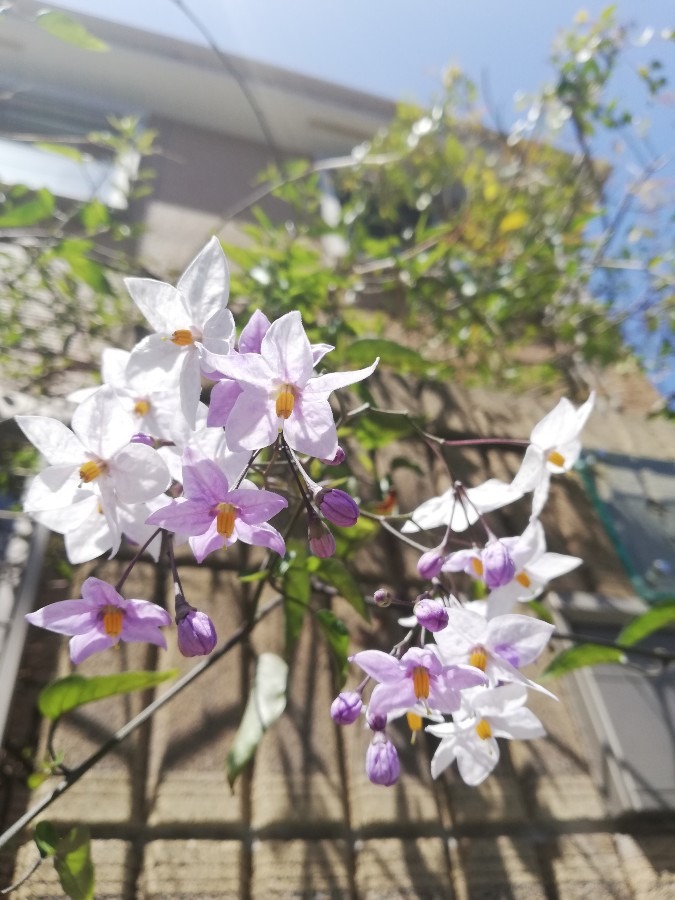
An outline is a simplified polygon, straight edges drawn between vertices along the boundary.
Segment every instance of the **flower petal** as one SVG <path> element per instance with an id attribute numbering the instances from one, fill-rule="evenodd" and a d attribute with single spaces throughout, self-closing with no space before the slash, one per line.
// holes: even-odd
<path id="1" fill-rule="evenodd" d="M 83 634 L 95 627 L 98 614 L 98 608 L 81 599 L 73 600 L 58 601 L 32 613 L 26 615 L 26 620 L 32 624 L 60 634 L 71 635 Z"/>
<path id="2" fill-rule="evenodd" d="M 201 326 L 216 312 L 227 306 L 229 296 L 230 276 L 226 257 L 219 240 L 214 235 L 205 246 L 190 263 L 177 283 L 177 289 L 185 298 L 191 317 L 191 324 Z"/>
<path id="3" fill-rule="evenodd" d="M 327 373 L 323 375 L 312 378 L 306 384 L 305 391 L 309 394 L 316 394 L 320 396 L 326 397 L 331 393 L 336 390 L 361 381 L 370 376 L 374 371 L 379 363 L 379 356 L 372 365 L 362 369 L 349 372 L 341 372 Z"/>
<path id="4" fill-rule="evenodd" d="M 293 311 L 284 315 L 271 324 L 261 343 L 261 355 L 268 364 L 272 373 L 283 383 L 288 383 L 302 390 L 308 382 L 313 372 L 312 350 L 303 326 L 299 311 Z"/>
<path id="5" fill-rule="evenodd" d="M 69 646 L 71 659 L 74 664 L 79 664 L 85 660 L 94 653 L 111 647 L 118 643 L 119 638 L 111 637 L 104 633 L 97 630 L 94 630 L 84 634 L 77 635 L 71 638 Z"/>
<path id="6" fill-rule="evenodd" d="M 43 416 L 16 416 L 15 421 L 28 439 L 40 452 L 51 465 L 77 465 L 84 460 L 84 454 L 86 450 L 79 438 L 65 425 L 57 419 Z"/>
<path id="7" fill-rule="evenodd" d="M 146 278 L 125 278 L 124 283 L 130 295 L 155 332 L 160 335 L 171 335 L 175 331 L 181 329 L 189 329 L 192 323 L 191 314 L 187 302 L 180 291 L 171 285 L 157 280 Z"/>
<path id="8" fill-rule="evenodd" d="M 235 535 L 244 542 L 256 546 L 263 546 L 277 553 L 281 556 L 285 555 L 285 543 L 281 534 L 272 526 L 266 523 L 251 525 L 238 519 L 235 525 Z"/>
<path id="9" fill-rule="evenodd" d="M 303 395 L 297 398 L 293 412 L 283 425 L 284 436 L 291 447 L 299 452 L 322 459 L 331 459 L 336 455 L 338 444 L 337 433 L 332 411 L 327 400 L 323 399 L 308 399 Z"/>

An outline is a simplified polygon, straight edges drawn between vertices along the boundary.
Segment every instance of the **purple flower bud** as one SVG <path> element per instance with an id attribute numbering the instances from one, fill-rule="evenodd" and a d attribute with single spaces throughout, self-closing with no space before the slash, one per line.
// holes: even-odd
<path id="1" fill-rule="evenodd" d="M 431 580 L 439 574 L 443 566 L 444 558 L 439 552 L 438 547 L 424 553 L 420 558 L 417 564 L 417 569 L 420 577 L 426 580 Z"/>
<path id="2" fill-rule="evenodd" d="M 368 708 L 366 715 L 366 720 L 369 727 L 376 732 L 382 732 L 385 730 L 387 723 L 387 716 L 379 713 L 372 713 Z"/>
<path id="3" fill-rule="evenodd" d="M 363 704 L 361 696 L 357 691 L 349 691 L 347 692 L 342 692 L 336 697 L 331 706 L 330 711 L 331 718 L 338 724 L 343 725 L 351 724 L 359 718 Z"/>
<path id="4" fill-rule="evenodd" d="M 423 598 L 415 604 L 413 612 L 419 623 L 421 625 L 430 632 L 438 632 L 443 630 L 448 624 L 448 612 L 442 601 L 428 598 Z"/>
<path id="5" fill-rule="evenodd" d="M 343 491 L 336 489 L 319 489 L 314 498 L 322 515 L 330 522 L 340 527 L 350 527 L 356 524 L 360 514 L 359 507 L 350 495 Z"/>
<path id="6" fill-rule="evenodd" d="M 493 540 L 488 543 L 482 552 L 481 559 L 483 566 L 483 578 L 488 588 L 492 590 L 507 584 L 514 578 L 516 569 L 515 564 L 509 554 L 507 547 L 500 540 Z"/>
<path id="7" fill-rule="evenodd" d="M 153 438 L 147 434 L 141 433 L 135 433 L 130 439 L 130 443 L 137 443 L 144 444 L 149 446 L 154 447 L 155 442 Z"/>
<path id="8" fill-rule="evenodd" d="M 331 460 L 323 459 L 320 461 L 324 464 L 330 466 L 339 466 L 345 461 L 346 457 L 345 451 L 339 445 L 336 453 Z"/>
<path id="9" fill-rule="evenodd" d="M 397 782 L 400 775 L 400 766 L 397 752 L 394 746 L 382 732 L 376 732 L 368 748 L 366 755 L 366 773 L 369 779 L 373 783 L 385 786 L 390 786 Z"/>
<path id="10" fill-rule="evenodd" d="M 316 515 L 312 515 L 309 520 L 308 527 L 308 541 L 311 552 L 316 556 L 320 558 L 327 558 L 335 555 L 336 545 L 334 536 L 321 520 Z"/>
<path id="11" fill-rule="evenodd" d="M 394 596 L 390 590 L 382 588 L 375 591 L 373 595 L 373 600 L 376 605 L 382 608 L 385 608 L 391 605 L 392 601 L 394 600 Z"/>
<path id="12" fill-rule="evenodd" d="M 191 657 L 210 654 L 215 647 L 217 642 L 217 636 L 214 625 L 208 615 L 192 607 L 185 599 L 182 593 L 177 593 L 175 599 L 175 619 L 177 627 L 177 641 L 179 650 L 185 657 Z"/>

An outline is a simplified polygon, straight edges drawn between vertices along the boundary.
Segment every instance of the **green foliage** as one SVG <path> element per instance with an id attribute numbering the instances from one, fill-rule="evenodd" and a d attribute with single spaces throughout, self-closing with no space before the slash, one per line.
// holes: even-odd
<path id="1" fill-rule="evenodd" d="M 623 646 L 631 646 L 646 638 L 651 634 L 675 622 L 675 600 L 667 600 L 654 605 L 649 611 L 631 620 L 620 633 L 617 639 L 617 643 Z"/>
<path id="2" fill-rule="evenodd" d="M 370 619 L 369 611 L 364 599 L 361 589 L 339 557 L 320 559 L 316 557 L 310 557 L 306 563 L 308 571 L 317 575 L 320 580 L 335 588 L 338 592 L 355 610 L 361 616 L 366 620 Z"/>
<path id="3" fill-rule="evenodd" d="M 258 658 L 254 684 L 249 696 L 242 720 L 226 758 L 226 773 L 231 788 L 236 780 L 252 759 L 265 731 L 279 718 L 285 709 L 288 673 L 288 667 L 284 660 L 272 653 L 263 653 Z"/>
<path id="4" fill-rule="evenodd" d="M 296 643 L 300 634 L 311 596 L 311 582 L 310 575 L 307 565 L 307 551 L 305 543 L 298 541 L 291 541 L 283 566 L 282 591 L 284 598 L 285 638 L 285 654 L 287 661 L 292 658 Z"/>
<path id="5" fill-rule="evenodd" d="M 89 32 L 80 21 L 63 12 L 55 10 L 46 10 L 39 13 L 36 19 L 37 24 L 48 33 L 62 41 L 86 51 L 101 52 L 106 52 L 110 49 L 107 44 Z"/>
<path id="6" fill-rule="evenodd" d="M 70 675 L 49 684 L 39 693 L 38 706 L 42 715 L 54 721 L 66 713 L 84 704 L 109 697 L 126 694 L 139 690 L 145 690 L 177 676 L 177 670 L 149 671 L 126 672 L 113 675 L 87 677 L 77 674 Z"/>
<path id="7" fill-rule="evenodd" d="M 54 826 L 49 821 L 42 821 L 36 825 L 33 837 L 42 859 L 52 858 L 62 888 L 67 896 L 73 900 L 93 900 L 95 887 L 94 869 L 91 857 L 91 843 L 88 827 L 77 825 L 64 835 L 60 835 Z"/>
<path id="8" fill-rule="evenodd" d="M 557 677 L 579 668 L 593 665 L 615 663 L 623 664 L 626 660 L 624 652 L 616 647 L 588 643 L 574 646 L 559 653 L 548 665 L 543 673 L 543 677 Z"/>

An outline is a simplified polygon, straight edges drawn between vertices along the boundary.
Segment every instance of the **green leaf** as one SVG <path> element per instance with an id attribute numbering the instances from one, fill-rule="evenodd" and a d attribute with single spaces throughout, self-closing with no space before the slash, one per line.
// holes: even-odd
<path id="1" fill-rule="evenodd" d="M 242 575 L 240 575 L 239 579 L 241 583 L 252 583 L 257 582 L 263 580 L 269 576 L 269 570 L 265 569 L 257 570 L 253 572 Z"/>
<path id="2" fill-rule="evenodd" d="M 369 621 L 370 617 L 368 608 L 361 590 L 357 583 L 340 559 L 335 557 L 318 560 L 318 565 L 315 564 L 314 570 L 322 580 L 335 587 L 341 596 L 365 619 Z"/>
<path id="3" fill-rule="evenodd" d="M 91 234 L 108 225 L 110 220 L 109 214 L 107 209 L 101 201 L 94 199 L 82 208 L 79 215 L 83 225 L 88 233 Z"/>
<path id="4" fill-rule="evenodd" d="M 91 900 L 94 896 L 94 869 L 91 857 L 90 846 L 90 837 L 88 827 L 77 825 L 66 835 L 57 844 L 54 862 L 62 888 L 71 900 Z"/>
<path id="5" fill-rule="evenodd" d="M 626 658 L 624 653 L 617 648 L 589 643 L 575 646 L 561 652 L 552 660 L 543 672 L 543 677 L 557 677 L 578 668 L 596 664 L 617 663 L 624 663 Z"/>
<path id="6" fill-rule="evenodd" d="M 153 687 L 176 676 L 179 671 L 175 669 L 163 672 L 147 671 L 126 672 L 114 675 L 87 677 L 77 674 L 70 675 L 49 684 L 39 693 L 38 706 L 42 715 L 49 719 L 54 720 L 66 713 L 84 704 L 109 697 L 128 693 Z"/>
<path id="7" fill-rule="evenodd" d="M 336 540 L 336 557 L 343 558 L 349 557 L 352 553 L 361 548 L 365 542 L 375 537 L 379 530 L 379 524 L 374 521 L 361 516 L 358 520 L 355 525 L 349 528 L 342 528 L 334 526 L 332 530 Z"/>
<path id="8" fill-rule="evenodd" d="M 387 446 L 397 440 L 410 436 L 414 431 L 412 424 L 405 416 L 398 416 L 375 412 L 369 409 L 365 414 L 358 417 L 351 427 L 353 433 L 363 448 L 367 450 L 374 450 Z"/>
<path id="9" fill-rule="evenodd" d="M 61 144 L 42 142 L 36 142 L 34 145 L 36 149 L 63 156 L 78 162 L 83 162 L 83 154 L 78 149 L 67 144 Z"/>
<path id="10" fill-rule="evenodd" d="M 0 216 L 0 227 L 8 228 L 29 226 L 48 218 L 53 214 L 55 207 L 55 199 L 52 193 L 45 189 L 39 189 L 32 199 L 10 209 Z"/>
<path id="11" fill-rule="evenodd" d="M 628 646 L 633 645 L 658 630 L 675 621 L 675 600 L 668 600 L 656 605 L 647 612 L 635 618 L 624 627 L 617 639 L 617 643 Z"/>
<path id="12" fill-rule="evenodd" d="M 311 587 L 310 574 L 307 567 L 307 553 L 304 544 L 293 542 L 293 548 L 288 555 L 291 557 L 289 566 L 284 573 L 282 589 L 284 597 L 285 633 L 285 655 L 287 659 L 291 658 L 300 633 L 311 596 Z"/>
<path id="13" fill-rule="evenodd" d="M 516 230 L 518 230 L 528 223 L 529 219 L 528 214 L 523 211 L 514 211 L 505 216 L 500 223 L 499 228 L 500 233 L 504 234 Z"/>
<path id="14" fill-rule="evenodd" d="M 553 624 L 553 616 L 546 606 L 541 602 L 536 600 L 532 600 L 527 603 L 529 607 L 539 619 L 550 624 Z"/>
<path id="15" fill-rule="evenodd" d="M 316 615 L 320 628 L 329 646 L 332 657 L 335 662 L 339 687 L 343 686 L 346 680 L 346 672 L 348 661 L 349 639 L 349 632 L 345 623 L 330 610 L 319 610 Z"/>
<path id="16" fill-rule="evenodd" d="M 57 845 L 59 841 L 59 836 L 54 826 L 49 821 L 42 821 L 37 824 L 34 831 L 33 837 L 42 858 L 50 857 L 55 855 Z"/>
<path id="17" fill-rule="evenodd" d="M 393 367 L 400 373 L 405 373 L 425 375 L 429 373 L 429 363 L 416 351 L 392 341 L 383 339 L 364 338 L 353 342 L 342 352 L 342 358 L 344 362 L 360 367 L 371 365 L 376 357 L 380 357 L 381 364 Z"/>
<path id="18" fill-rule="evenodd" d="M 62 12 L 54 10 L 47 10 L 39 13 L 36 19 L 37 24 L 44 30 L 60 40 L 84 50 L 96 52 L 106 52 L 110 49 L 107 44 L 92 34 L 76 19 Z"/>
<path id="19" fill-rule="evenodd" d="M 226 771 L 229 784 L 232 788 L 238 776 L 250 762 L 264 733 L 281 715 L 285 709 L 288 672 L 288 666 L 282 658 L 272 653 L 262 653 L 258 659 L 254 683 L 238 730 L 226 758 Z"/>

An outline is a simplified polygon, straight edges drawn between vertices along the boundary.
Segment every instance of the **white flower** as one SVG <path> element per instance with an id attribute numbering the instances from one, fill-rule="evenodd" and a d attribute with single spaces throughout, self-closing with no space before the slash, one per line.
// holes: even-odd
<path id="1" fill-rule="evenodd" d="M 534 427 L 530 436 L 530 442 L 521 466 L 512 483 L 512 488 L 522 494 L 534 490 L 532 512 L 533 517 L 539 516 L 548 496 L 551 474 L 566 472 L 572 468 L 580 455 L 581 447 L 579 436 L 592 411 L 596 395 L 592 391 L 587 401 L 577 410 L 567 398 L 562 398 L 554 409 L 549 413 Z"/>
<path id="2" fill-rule="evenodd" d="M 524 707 L 527 697 L 527 688 L 518 684 L 508 684 L 494 688 L 476 688 L 462 692 L 463 714 L 455 715 L 455 722 L 428 726 L 425 730 L 442 739 L 431 761 L 431 775 L 436 779 L 456 758 L 460 775 L 467 785 L 476 786 L 483 782 L 498 763 L 500 754 L 496 738 L 517 739 L 529 739 L 544 736 L 545 731 L 539 719 L 529 710 Z"/>
<path id="3" fill-rule="evenodd" d="M 497 479 L 490 479 L 480 485 L 464 490 L 465 498 L 460 496 L 453 486 L 441 495 L 425 501 L 411 513 L 411 517 L 401 529 L 403 533 L 413 533 L 442 526 L 449 527 L 452 531 L 461 532 L 477 521 L 479 515 L 495 510 L 519 499 L 523 493 L 513 484 L 508 484 Z"/>
<path id="4" fill-rule="evenodd" d="M 166 389 L 167 384 L 179 386 L 182 412 L 190 426 L 194 428 L 201 387 L 201 367 L 212 368 L 211 354 L 222 356 L 229 354 L 234 339 L 235 327 L 231 312 L 226 308 L 229 294 L 229 273 L 225 256 L 218 240 L 214 237 L 192 261 L 175 286 L 148 278 L 126 278 L 125 284 L 132 298 L 156 333 L 142 340 L 132 352 L 127 369 L 129 378 L 143 377 L 148 390 Z"/>

